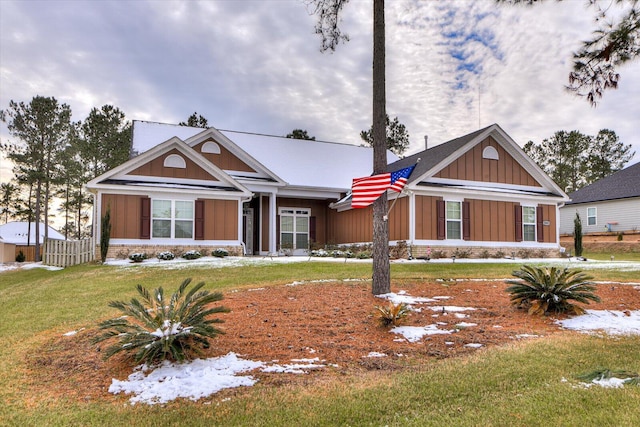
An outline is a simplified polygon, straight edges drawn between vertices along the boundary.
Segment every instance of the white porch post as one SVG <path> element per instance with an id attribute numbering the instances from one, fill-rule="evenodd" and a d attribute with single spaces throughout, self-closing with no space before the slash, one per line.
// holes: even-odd
<path id="1" fill-rule="evenodd" d="M 415 195 L 412 191 L 409 194 L 409 244 L 412 245 L 415 240 Z"/>
<path id="2" fill-rule="evenodd" d="M 277 216 L 276 203 L 276 192 L 271 192 L 269 198 L 269 252 L 273 254 L 277 252 L 277 248 L 276 241 L 277 243 L 276 228 L 276 220 Z"/>

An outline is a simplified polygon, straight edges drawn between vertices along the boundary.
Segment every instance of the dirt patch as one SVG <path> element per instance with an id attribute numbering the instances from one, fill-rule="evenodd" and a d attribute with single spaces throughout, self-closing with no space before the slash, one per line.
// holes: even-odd
<path id="1" fill-rule="evenodd" d="M 385 300 L 372 296 L 369 282 L 313 283 L 291 286 L 286 285 L 227 293 L 222 303 L 232 311 L 219 316 L 226 321 L 220 326 L 226 333 L 213 341 L 205 357 L 214 357 L 233 352 L 244 358 L 269 362 L 287 363 L 294 359 L 317 357 L 326 364 L 336 364 L 336 369 L 314 371 L 303 381 L 314 381 L 336 372 L 348 374 L 363 370 L 391 370 L 404 369 L 428 359 L 454 357 L 478 351 L 474 344 L 484 348 L 521 340 L 567 332 L 561 330 L 551 317 L 533 317 L 510 305 L 505 282 L 436 282 L 393 286 L 392 292 L 404 291 L 414 297 L 446 297 L 431 303 L 418 305 L 403 325 L 410 326 L 425 326 L 437 323 L 440 329 L 455 330 L 452 334 L 428 336 L 416 342 L 411 342 L 379 326 L 373 306 L 385 304 Z M 89 343 L 97 331 L 89 329 L 72 336 L 45 337 L 46 344 L 27 359 L 31 393 L 34 399 L 44 395 L 73 400 L 89 401 L 95 399 L 124 399 L 107 393 L 112 378 L 125 379 L 133 369 L 119 357 L 104 361 L 99 347 Z M 640 288 L 622 285 L 599 285 L 597 291 L 603 302 L 589 305 L 592 309 L 640 310 Z M 262 382 L 277 386 L 302 380 L 298 374 L 256 374 Z M 468 311 L 457 312 L 450 306 L 475 308 Z M 369 357 L 373 351 L 387 357 Z"/>

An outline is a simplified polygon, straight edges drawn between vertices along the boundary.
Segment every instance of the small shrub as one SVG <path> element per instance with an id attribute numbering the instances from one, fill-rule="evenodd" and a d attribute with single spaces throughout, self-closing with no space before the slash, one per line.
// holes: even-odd
<path id="1" fill-rule="evenodd" d="M 408 305 L 404 303 L 394 304 L 390 301 L 387 306 L 375 306 L 380 324 L 385 327 L 392 325 L 396 326 L 402 323 L 411 311 Z"/>
<path id="2" fill-rule="evenodd" d="M 229 252 L 225 249 L 221 248 L 216 248 L 218 249 L 213 250 L 211 254 L 212 256 L 221 258 L 229 256 Z"/>
<path id="3" fill-rule="evenodd" d="M 152 294 L 139 284 L 137 290 L 143 301 L 133 298 L 130 302 L 110 301 L 109 306 L 119 310 L 125 315 L 99 323 L 99 328 L 105 332 L 93 340 L 93 344 L 113 339 L 117 340 L 105 350 L 105 359 L 122 352 L 133 358 L 135 363 L 144 363 L 151 365 L 167 360 L 179 362 L 192 359 L 201 354 L 201 349 L 209 348 L 209 340 L 224 332 L 212 326 L 223 321 L 217 318 L 210 318 L 211 315 L 230 311 L 223 306 L 207 307 L 212 303 L 223 299 L 222 294 L 201 290 L 205 282 L 199 283 L 188 292 L 186 291 L 192 279 L 186 279 L 167 301 L 162 287 L 155 289 Z"/>
<path id="4" fill-rule="evenodd" d="M 191 250 L 182 254 L 182 258 L 189 260 L 193 260 L 202 257 L 202 254 L 197 250 Z"/>
<path id="5" fill-rule="evenodd" d="M 523 265 L 520 270 L 515 271 L 511 274 L 521 280 L 507 280 L 506 283 L 512 285 L 505 290 L 510 294 L 511 303 L 520 307 L 528 308 L 529 314 L 538 314 L 543 315 L 549 312 L 577 314 L 584 314 L 584 309 L 570 302 L 571 300 L 587 304 L 591 301 L 600 302 L 600 298 L 594 294 L 595 288 L 590 276 L 584 274 L 579 270 L 566 268 L 562 269 L 554 267 L 536 267 Z"/>
<path id="6" fill-rule="evenodd" d="M 406 241 L 402 240 L 396 242 L 396 245 L 390 247 L 390 254 L 393 259 L 404 259 L 408 258 L 409 254 L 409 248 Z"/>
<path id="7" fill-rule="evenodd" d="M 329 254 L 326 250 L 322 249 L 318 249 L 316 250 L 312 250 L 310 253 L 311 256 L 316 257 L 328 257 L 329 255 Z"/>
<path id="8" fill-rule="evenodd" d="M 26 258 L 25 255 L 21 249 L 16 256 L 15 260 L 20 263 L 24 262 Z"/>
<path id="9" fill-rule="evenodd" d="M 133 253 L 128 256 L 128 257 L 132 262 L 136 263 L 140 263 L 147 259 L 147 254 L 145 253 Z"/>
<path id="10" fill-rule="evenodd" d="M 617 240 L 619 241 L 623 241 L 623 235 L 625 235 L 621 232 L 619 232 L 617 236 Z"/>
<path id="11" fill-rule="evenodd" d="M 517 252 L 517 256 L 520 258 L 524 259 L 528 259 L 532 257 L 532 255 L 533 251 L 530 249 L 521 249 Z"/>
<path id="12" fill-rule="evenodd" d="M 495 252 L 495 254 L 491 257 L 498 259 L 504 258 L 506 254 L 501 250 L 499 250 Z"/>
<path id="13" fill-rule="evenodd" d="M 158 254 L 157 257 L 160 260 L 171 260 L 175 259 L 175 256 L 173 252 L 169 251 L 163 251 Z"/>
<path id="14" fill-rule="evenodd" d="M 546 257 L 546 251 L 541 249 L 539 250 L 537 250 L 534 255 L 536 258 L 540 258 L 542 259 Z"/>
<path id="15" fill-rule="evenodd" d="M 471 254 L 471 250 L 467 249 L 464 249 L 456 248 L 454 252 L 453 251 L 453 256 L 460 259 L 469 258 L 470 258 Z"/>
<path id="16" fill-rule="evenodd" d="M 481 251 L 479 255 L 480 258 L 486 259 L 491 258 L 491 255 L 489 251 L 485 249 L 486 250 Z"/>
<path id="17" fill-rule="evenodd" d="M 359 252 L 356 257 L 359 259 L 368 259 L 372 258 L 372 253 L 368 251 L 361 251 L 363 252 Z"/>
<path id="18" fill-rule="evenodd" d="M 448 256 L 447 252 L 442 250 L 433 250 L 431 254 L 431 258 L 434 259 L 447 258 Z"/>

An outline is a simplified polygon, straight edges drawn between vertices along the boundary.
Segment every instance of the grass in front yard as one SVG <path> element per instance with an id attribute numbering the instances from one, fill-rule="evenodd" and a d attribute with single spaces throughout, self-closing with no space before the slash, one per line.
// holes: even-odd
<path id="1" fill-rule="evenodd" d="M 187 277 L 206 282 L 206 289 L 225 293 L 237 288 L 257 288 L 303 280 L 371 278 L 371 264 L 302 262 L 291 264 L 209 269 L 205 268 L 170 270 L 159 268 L 123 268 L 94 265 L 78 266 L 60 271 L 32 270 L 0 272 L 0 336 L 4 345 L 0 349 L 0 424 L 5 425 L 167 425 L 244 425 L 267 426 L 292 425 L 396 425 L 400 426 L 451 425 L 463 426 L 518 425 L 640 425 L 640 413 L 637 409 L 640 386 L 627 386 L 621 389 L 583 388 L 578 385 L 577 375 L 602 367 L 640 372 L 637 350 L 640 341 L 638 337 L 604 338 L 572 333 L 547 339 L 543 338 L 501 347 L 480 350 L 472 356 L 441 360 L 425 358 L 424 363 L 401 372 L 364 370 L 356 375 L 345 376 L 338 371 L 326 381 L 303 380 L 284 386 L 260 384 L 228 394 L 228 400 L 215 396 L 196 402 L 178 401 L 162 406 L 115 404 L 110 401 L 84 402 L 57 400 L 32 393 L 27 361 L 50 337 L 83 327 L 94 327 L 99 321 L 118 313 L 106 305 L 112 300 L 128 300 L 135 295 L 135 285 L 170 287 Z M 425 264 L 394 264 L 391 271 L 394 283 L 435 280 L 441 278 L 506 278 L 522 264 Z M 596 280 L 637 280 L 638 272 L 591 271 Z"/>

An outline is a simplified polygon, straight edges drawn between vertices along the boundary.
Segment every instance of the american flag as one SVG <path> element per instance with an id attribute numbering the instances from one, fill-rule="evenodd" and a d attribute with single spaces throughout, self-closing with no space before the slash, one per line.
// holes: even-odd
<path id="1" fill-rule="evenodd" d="M 414 169 L 415 165 L 393 172 L 375 175 L 367 177 L 353 179 L 352 190 L 352 208 L 364 208 L 371 204 L 386 191 L 390 189 L 397 192 L 401 192 Z"/>

